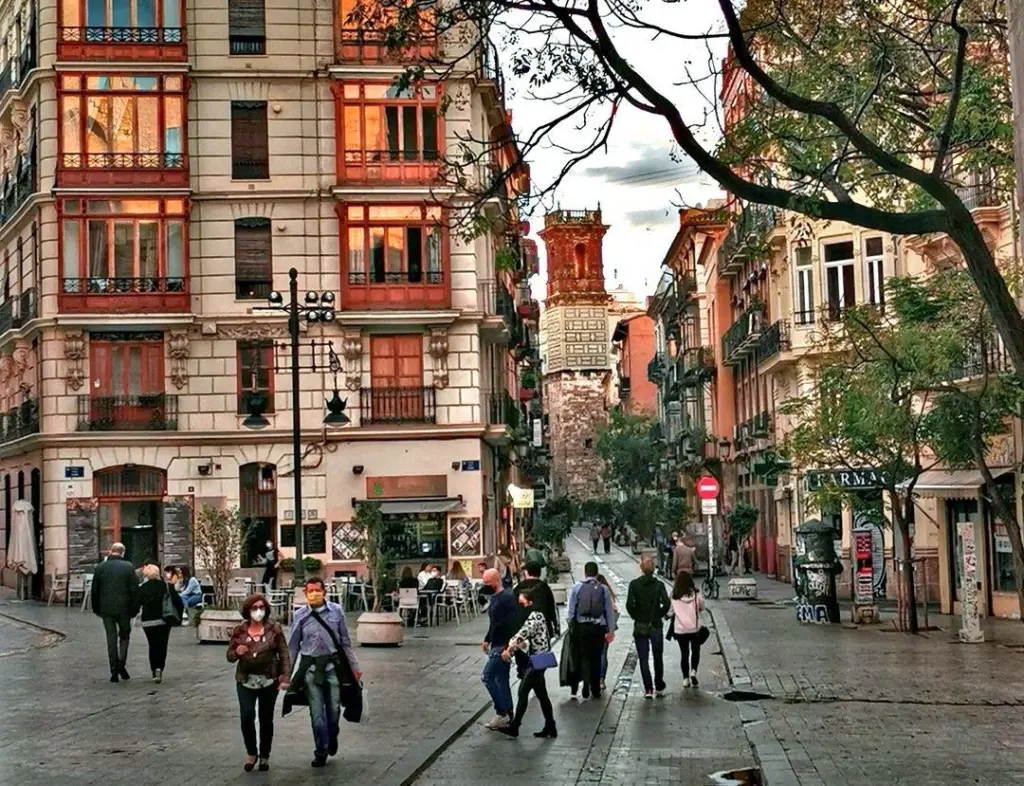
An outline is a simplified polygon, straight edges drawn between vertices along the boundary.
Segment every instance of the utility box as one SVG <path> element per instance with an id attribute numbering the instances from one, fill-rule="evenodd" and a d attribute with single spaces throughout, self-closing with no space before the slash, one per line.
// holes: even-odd
<path id="1" fill-rule="evenodd" d="M 836 575 L 843 570 L 841 562 L 835 552 L 833 527 L 815 519 L 806 522 L 794 530 L 796 542 L 795 576 L 797 595 L 797 620 L 802 623 L 818 624 L 839 623 L 840 619 L 836 587 Z"/>

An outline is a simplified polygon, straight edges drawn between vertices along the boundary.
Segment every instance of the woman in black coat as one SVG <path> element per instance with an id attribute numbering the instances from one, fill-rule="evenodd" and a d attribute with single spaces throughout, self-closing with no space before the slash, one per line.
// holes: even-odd
<path id="1" fill-rule="evenodd" d="M 170 627 L 163 617 L 164 598 L 170 598 L 180 620 L 184 609 L 179 593 L 162 578 L 159 566 L 148 564 L 143 567 L 144 583 L 140 586 L 141 614 L 142 626 L 149 645 L 149 659 L 153 681 L 160 684 L 165 667 L 170 631 Z"/>

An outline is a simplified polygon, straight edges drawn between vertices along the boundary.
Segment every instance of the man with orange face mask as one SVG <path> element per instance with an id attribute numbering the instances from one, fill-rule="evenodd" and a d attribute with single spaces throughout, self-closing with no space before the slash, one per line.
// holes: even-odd
<path id="1" fill-rule="evenodd" d="M 346 680 L 359 680 L 361 676 L 343 610 L 337 604 L 326 601 L 324 584 L 320 578 L 310 578 L 304 586 L 308 605 L 296 611 L 293 619 L 289 647 L 293 663 L 298 663 L 293 682 L 304 684 L 308 698 L 315 748 L 312 766 L 318 768 L 325 766 L 328 758 L 337 754 L 342 688 Z"/>

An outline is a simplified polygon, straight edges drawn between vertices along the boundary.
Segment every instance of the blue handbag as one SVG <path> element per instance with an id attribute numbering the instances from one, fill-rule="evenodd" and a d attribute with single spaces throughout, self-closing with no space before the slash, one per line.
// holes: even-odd
<path id="1" fill-rule="evenodd" d="M 530 667 L 536 671 L 542 671 L 549 668 L 553 668 L 557 666 L 557 661 L 553 652 L 549 651 L 532 655 L 529 657 Z"/>

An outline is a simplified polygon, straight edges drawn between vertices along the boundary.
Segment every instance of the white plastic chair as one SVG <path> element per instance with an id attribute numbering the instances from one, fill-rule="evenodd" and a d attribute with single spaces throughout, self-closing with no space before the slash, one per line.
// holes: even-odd
<path id="1" fill-rule="evenodd" d="M 412 611 L 414 618 L 413 626 L 418 626 L 421 614 L 421 605 L 418 590 L 415 588 L 400 588 L 399 593 L 398 612 L 406 623 L 408 627 L 407 616 L 402 612 Z"/>
<path id="2" fill-rule="evenodd" d="M 85 576 L 85 584 L 81 607 L 81 611 L 84 612 L 91 602 L 91 596 L 94 574 L 88 572 Z"/>
<path id="3" fill-rule="evenodd" d="M 73 598 L 80 596 L 84 598 L 86 590 L 86 577 L 84 573 L 73 573 L 68 576 L 66 593 L 65 594 L 65 605 L 70 608 Z"/>
<path id="4" fill-rule="evenodd" d="M 68 574 L 58 574 L 55 570 L 51 576 L 51 585 L 47 603 L 48 606 L 52 605 L 54 599 L 62 595 L 66 595 L 68 582 Z"/>

